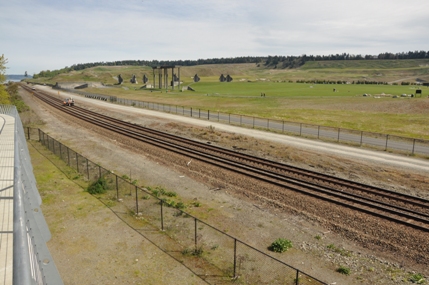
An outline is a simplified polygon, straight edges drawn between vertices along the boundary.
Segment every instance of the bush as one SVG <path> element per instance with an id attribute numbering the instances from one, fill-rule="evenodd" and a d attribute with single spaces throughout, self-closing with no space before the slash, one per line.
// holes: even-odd
<path id="1" fill-rule="evenodd" d="M 342 266 L 340 266 L 336 271 L 340 273 L 345 275 L 349 275 L 350 273 L 350 268 Z"/>
<path id="2" fill-rule="evenodd" d="M 268 249 L 275 252 L 281 252 L 279 253 L 286 251 L 291 248 L 292 248 L 292 244 L 290 240 L 285 239 L 281 238 L 278 238 L 277 240 L 272 243 Z"/>
<path id="3" fill-rule="evenodd" d="M 90 185 L 87 189 L 88 192 L 93 195 L 96 194 L 102 194 L 106 192 L 107 188 L 107 184 L 105 179 L 103 178 L 99 178 L 99 179 Z"/>

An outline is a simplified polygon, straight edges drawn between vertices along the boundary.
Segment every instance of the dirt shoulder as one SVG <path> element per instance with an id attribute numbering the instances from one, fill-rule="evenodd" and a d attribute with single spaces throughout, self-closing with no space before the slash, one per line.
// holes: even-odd
<path id="1" fill-rule="evenodd" d="M 179 194 L 184 199 L 196 199 L 209 209 L 216 209 L 207 219 L 216 226 L 228 227 L 230 233 L 258 248 L 264 248 L 275 239 L 282 237 L 292 240 L 294 247 L 287 255 L 288 263 L 326 282 L 341 284 L 409 284 L 408 279 L 412 271 L 429 274 L 420 264 L 401 264 L 401 257 L 375 251 L 354 243 L 322 226 L 316 220 L 307 220 L 304 215 L 279 212 L 269 207 L 242 197 L 226 185 L 219 191 L 213 191 L 216 186 L 208 178 L 194 179 L 182 168 L 169 165 L 168 161 L 147 155 L 144 151 L 133 149 L 123 143 L 76 122 L 71 121 L 60 113 L 41 104 L 35 99 L 23 94 L 26 102 L 32 108 L 32 114 L 21 120 L 43 121 L 42 130 L 94 161 L 116 172 L 129 175 L 146 185 L 160 185 Z M 80 284 L 78 271 L 87 272 L 87 284 L 165 284 L 182 284 L 159 275 L 165 270 L 158 270 L 166 262 L 154 246 L 151 251 L 137 252 L 151 247 L 145 238 L 119 226 L 122 222 L 97 200 L 78 188 L 71 198 L 62 199 L 70 194 L 57 190 L 65 188 L 68 183 L 75 184 L 64 177 L 55 182 L 56 186 L 49 195 L 55 195 L 55 203 L 44 203 L 43 210 L 54 236 L 48 245 L 66 284 Z M 229 148 L 237 146 L 247 152 L 299 166 L 361 182 L 427 197 L 426 186 L 428 181 L 426 169 L 412 169 L 405 167 L 398 168 L 393 164 L 336 154 L 280 142 L 273 140 L 254 138 L 253 131 L 245 130 L 249 136 L 236 130 L 225 130 L 210 123 L 173 121 L 165 114 L 158 113 L 154 116 L 134 108 L 122 109 L 111 108 L 82 100 L 76 100 L 88 108 L 135 123 Z M 202 281 L 185 269 L 172 264 L 172 272 L 179 272 L 184 284 L 197 284 Z M 351 276 L 345 276 L 334 271 L 342 264 L 351 268 Z M 135 272 L 142 272 L 142 260 L 149 260 L 156 265 L 140 275 Z M 106 275 L 128 277 L 135 274 L 129 282 L 116 282 L 117 278 L 104 279 Z M 40 171 L 40 176 L 59 171 L 51 169 Z M 344 251 L 332 251 L 329 244 Z M 89 233 L 94 233 L 94 240 L 89 240 Z M 39 189 L 45 188 L 38 179 Z M 134 267 L 139 269 L 130 270 L 124 267 Z M 158 280 L 149 279 L 158 275 Z M 115 266 L 107 265 L 113 261 Z"/>

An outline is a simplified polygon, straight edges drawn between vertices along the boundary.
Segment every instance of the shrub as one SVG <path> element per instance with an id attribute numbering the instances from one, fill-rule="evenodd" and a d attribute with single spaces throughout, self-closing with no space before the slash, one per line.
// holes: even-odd
<path id="1" fill-rule="evenodd" d="M 291 248 L 292 248 L 292 244 L 291 241 L 283 238 L 278 238 L 277 240 L 272 243 L 268 249 L 275 252 L 281 252 L 279 253 L 286 251 Z"/>
<path id="2" fill-rule="evenodd" d="M 89 186 L 87 189 L 88 192 L 93 195 L 96 194 L 101 194 L 105 193 L 107 189 L 107 185 L 106 181 L 103 177 L 101 178 L 100 178 Z"/>
<path id="3" fill-rule="evenodd" d="M 336 271 L 340 273 L 345 275 L 349 275 L 350 273 L 350 268 L 342 266 L 340 266 Z"/>

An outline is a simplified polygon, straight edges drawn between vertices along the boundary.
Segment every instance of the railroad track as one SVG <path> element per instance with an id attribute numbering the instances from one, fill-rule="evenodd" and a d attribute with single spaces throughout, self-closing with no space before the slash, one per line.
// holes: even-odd
<path id="1" fill-rule="evenodd" d="M 62 100 L 40 91 L 31 90 L 28 86 L 20 85 L 25 89 L 41 100 L 55 108 L 59 109 L 66 113 L 110 131 L 180 154 L 193 159 L 198 160 L 256 179 L 293 191 L 320 199 L 404 225 L 429 233 L 429 200 L 351 181 L 299 168 L 257 157 L 241 153 L 235 150 L 221 148 L 154 130 L 135 124 L 126 122 L 107 116 L 99 114 L 77 106 L 71 107 L 62 107 Z M 269 195 L 268 199 L 275 199 L 276 195 L 282 195 L 274 190 Z"/>

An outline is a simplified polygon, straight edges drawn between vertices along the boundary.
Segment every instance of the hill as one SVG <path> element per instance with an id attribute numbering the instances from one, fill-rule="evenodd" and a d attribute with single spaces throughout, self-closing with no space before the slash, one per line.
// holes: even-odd
<path id="1" fill-rule="evenodd" d="M 196 74 L 205 81 L 212 82 L 217 82 L 221 74 L 232 76 L 236 80 L 245 80 L 254 81 L 258 80 L 285 81 L 295 82 L 300 80 L 309 81 L 318 80 L 351 82 L 355 81 L 398 82 L 408 82 L 412 83 L 421 82 L 429 82 L 429 59 L 412 59 L 408 60 L 341 60 L 319 61 L 308 61 L 301 67 L 292 69 L 268 68 L 262 64 L 249 63 L 235 64 L 209 64 L 180 67 L 180 78 L 186 84 L 193 82 L 191 78 Z M 140 82 L 144 74 L 151 80 L 154 72 L 150 66 L 97 66 L 80 70 L 75 70 L 65 73 L 61 73 L 52 77 L 40 77 L 28 81 L 34 82 L 55 84 L 57 82 L 100 82 L 107 85 L 118 83 L 117 77 L 120 73 L 126 82 L 134 75 Z M 174 70 L 178 74 L 178 67 Z M 171 70 L 168 75 L 171 76 Z"/>

